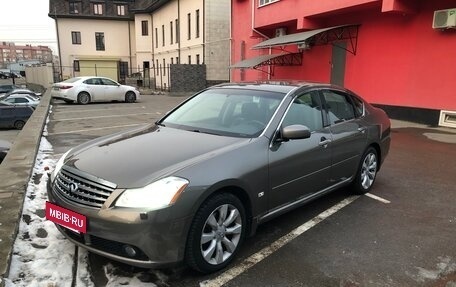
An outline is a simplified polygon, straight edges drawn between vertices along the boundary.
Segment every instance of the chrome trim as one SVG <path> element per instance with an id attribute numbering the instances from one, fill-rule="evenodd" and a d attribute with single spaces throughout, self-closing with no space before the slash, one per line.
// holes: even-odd
<path id="1" fill-rule="evenodd" d="M 353 177 L 351 177 L 333 185 L 322 190 L 305 197 L 297 199 L 296 201 L 286 204 L 271 211 L 260 217 L 259 217 L 258 221 L 261 222 L 280 214 L 286 211 L 286 210 L 294 208 L 299 205 L 305 202 L 323 195 L 326 193 L 336 189 L 352 181 Z"/>

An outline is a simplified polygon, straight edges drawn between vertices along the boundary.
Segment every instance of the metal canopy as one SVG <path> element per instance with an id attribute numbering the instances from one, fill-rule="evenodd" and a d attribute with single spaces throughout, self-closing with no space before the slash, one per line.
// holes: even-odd
<path id="1" fill-rule="evenodd" d="M 283 54 L 278 54 L 262 55 L 252 58 L 241 61 L 229 67 L 232 68 L 241 68 L 239 69 L 248 68 L 256 69 L 258 70 L 273 75 L 273 66 L 298 66 L 302 64 L 302 57 L 301 53 L 281 53 Z M 272 66 L 271 72 L 262 71 L 264 70 L 258 69 L 263 66 Z"/>
<path id="2" fill-rule="evenodd" d="M 352 54 L 356 55 L 358 32 L 359 25 L 349 24 L 351 25 L 344 25 L 325 28 L 287 35 L 266 40 L 252 47 L 252 49 L 257 49 L 270 48 L 295 44 L 306 43 L 310 45 L 323 45 L 332 43 L 337 46 L 337 41 L 345 40 L 349 40 L 350 42 L 349 48 L 343 48 Z"/>

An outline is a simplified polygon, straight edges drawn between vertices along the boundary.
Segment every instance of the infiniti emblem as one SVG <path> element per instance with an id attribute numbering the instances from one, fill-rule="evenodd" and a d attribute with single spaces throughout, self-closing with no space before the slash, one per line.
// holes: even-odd
<path id="1" fill-rule="evenodd" d="M 75 183 L 70 183 L 69 186 L 69 190 L 73 193 L 75 193 L 79 188 L 77 184 Z"/>

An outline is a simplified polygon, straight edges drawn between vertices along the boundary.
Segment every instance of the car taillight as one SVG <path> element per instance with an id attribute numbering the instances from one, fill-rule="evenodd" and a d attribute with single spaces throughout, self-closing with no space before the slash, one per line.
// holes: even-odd
<path id="1" fill-rule="evenodd" d="M 74 86 L 70 86 L 64 85 L 66 86 L 57 86 L 61 89 L 69 89 L 73 87 Z"/>

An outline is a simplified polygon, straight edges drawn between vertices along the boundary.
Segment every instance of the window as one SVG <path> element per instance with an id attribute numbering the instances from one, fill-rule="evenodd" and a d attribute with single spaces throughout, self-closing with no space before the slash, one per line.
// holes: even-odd
<path id="1" fill-rule="evenodd" d="M 80 45 L 81 43 L 81 32 L 77 31 L 73 31 L 71 32 L 72 38 L 72 44 L 76 44 Z"/>
<path id="2" fill-rule="evenodd" d="M 187 26 L 188 30 L 187 28 L 188 37 L 187 37 L 189 41 L 191 38 L 191 15 L 189 12 L 187 15 L 187 20 L 188 28 Z"/>
<path id="3" fill-rule="evenodd" d="M 155 28 L 155 47 L 158 48 L 158 30 L 159 29 Z"/>
<path id="4" fill-rule="evenodd" d="M 166 66 L 165 59 L 163 59 L 163 75 L 166 75 Z"/>
<path id="5" fill-rule="evenodd" d="M 279 1 L 280 0 L 259 0 L 259 6 L 261 6 L 272 3 Z"/>
<path id="6" fill-rule="evenodd" d="M 166 26 L 162 25 L 162 46 L 165 46 L 165 27 Z"/>
<path id="7" fill-rule="evenodd" d="M 141 24 L 142 36 L 147 36 L 148 34 L 148 21 L 146 20 L 142 21 L 141 20 Z"/>
<path id="8" fill-rule="evenodd" d="M 335 124 L 349 120 L 355 118 L 355 109 L 352 103 L 351 104 L 350 96 L 338 91 L 327 90 L 323 92 L 324 98 L 326 103 L 326 107 L 328 111 L 328 113 L 330 124 Z"/>
<path id="9" fill-rule="evenodd" d="M 170 44 L 173 44 L 173 23 L 174 22 L 170 21 Z"/>
<path id="10" fill-rule="evenodd" d="M 80 70 L 80 65 L 79 60 L 74 60 L 73 63 L 73 68 L 75 72 L 79 72 Z"/>
<path id="11" fill-rule="evenodd" d="M 196 24 L 196 38 L 199 38 L 200 32 L 200 10 L 198 10 L 200 9 L 196 10 L 196 21 L 195 26 Z"/>
<path id="12" fill-rule="evenodd" d="M 69 5 L 69 13 L 72 14 L 79 14 L 81 10 L 81 2 L 70 2 Z"/>
<path id="13" fill-rule="evenodd" d="M 125 14 L 126 6 L 124 5 L 119 5 L 115 6 L 117 7 L 117 15 L 120 16 L 124 16 Z"/>
<path id="14" fill-rule="evenodd" d="M 157 58 L 156 63 L 157 74 L 159 74 L 160 70 L 159 72 L 159 65 L 158 60 Z"/>
<path id="15" fill-rule="evenodd" d="M 318 93 L 310 92 L 311 93 L 306 93 L 295 98 L 285 116 L 282 123 L 283 127 L 296 124 L 303 125 L 309 128 L 310 131 L 314 131 L 323 128 L 320 97 L 319 99 Z"/>
<path id="16" fill-rule="evenodd" d="M 199 65 L 200 63 L 200 56 L 198 53 L 196 56 L 196 64 Z"/>
<path id="17" fill-rule="evenodd" d="M 188 64 L 191 64 L 191 55 L 188 55 Z"/>
<path id="18" fill-rule="evenodd" d="M 174 58 L 171 57 L 171 64 L 174 64 Z"/>
<path id="19" fill-rule="evenodd" d="M 179 64 L 179 57 L 176 57 L 176 64 Z"/>
<path id="20" fill-rule="evenodd" d="M 93 3 L 93 14 L 96 15 L 103 15 L 103 4 L 101 3 Z"/>
<path id="21" fill-rule="evenodd" d="M 176 38 L 176 43 L 179 43 L 180 37 L 179 28 L 179 24 L 178 19 L 175 20 Z"/>
<path id="22" fill-rule="evenodd" d="M 96 50 L 99 51 L 103 51 L 105 50 L 105 46 L 104 33 L 100 32 L 96 32 L 95 34 L 96 46 Z"/>

